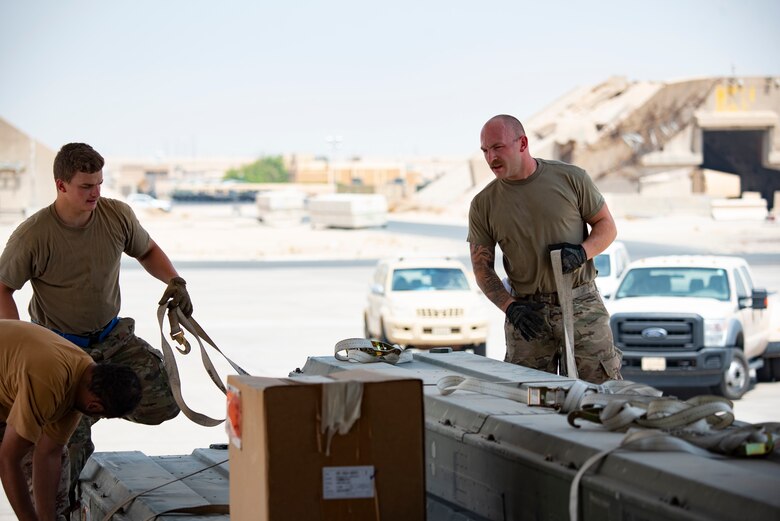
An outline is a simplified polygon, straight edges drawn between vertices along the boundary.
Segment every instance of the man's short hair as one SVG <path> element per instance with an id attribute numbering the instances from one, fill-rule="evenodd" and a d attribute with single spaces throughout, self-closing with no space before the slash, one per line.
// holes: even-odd
<path id="1" fill-rule="evenodd" d="M 515 139 L 526 135 L 524 128 L 521 122 L 515 117 L 510 115 L 505 114 L 501 114 L 493 117 L 491 120 L 499 120 L 504 124 L 505 128 L 509 129 Z"/>
<path id="2" fill-rule="evenodd" d="M 104 362 L 98 364 L 94 367 L 91 382 L 87 388 L 99 398 L 104 408 L 104 416 L 108 418 L 122 417 L 131 413 L 141 400 L 142 394 L 141 383 L 136 373 L 129 367 L 125 365 Z"/>
<path id="3" fill-rule="evenodd" d="M 103 168 L 105 162 L 103 157 L 89 145 L 84 143 L 70 143 L 63 146 L 55 157 L 53 170 L 55 180 L 59 179 L 65 182 L 70 182 L 74 175 L 78 172 L 83 172 L 91 174 L 98 172 Z"/>

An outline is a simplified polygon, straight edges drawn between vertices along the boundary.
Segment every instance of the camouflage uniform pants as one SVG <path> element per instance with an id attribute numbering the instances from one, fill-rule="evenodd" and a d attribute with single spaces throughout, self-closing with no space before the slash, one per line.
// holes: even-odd
<path id="1" fill-rule="evenodd" d="M 601 383 L 609 379 L 621 380 L 622 353 L 614 344 L 609 322 L 609 315 L 598 292 L 594 291 L 573 299 L 575 357 L 579 379 L 594 383 Z M 507 320 L 504 325 L 507 350 L 504 361 L 541 370 L 555 374 L 559 374 L 559 367 L 565 359 L 565 340 L 561 308 L 558 304 L 546 303 L 541 312 L 552 333 L 535 340 L 526 341 Z"/>
<path id="2" fill-rule="evenodd" d="M 136 371 L 142 383 L 142 398 L 140 404 L 133 413 L 124 418 L 133 422 L 149 425 L 156 425 L 177 416 L 179 409 L 173 397 L 162 359 L 162 354 L 145 341 L 134 334 L 135 321 L 131 318 L 121 318 L 115 327 L 104 341 L 83 349 L 97 362 L 105 361 L 129 366 Z M 75 504 L 77 497 L 75 493 L 79 475 L 87 460 L 94 450 L 94 446 L 91 440 L 91 426 L 96 420 L 84 415 L 68 444 L 70 467 L 71 497 Z"/>
<path id="3" fill-rule="evenodd" d="M 63 447 L 61 459 L 62 469 L 56 499 L 55 507 L 58 514 L 57 521 L 64 521 L 67 517 L 66 513 L 69 509 L 69 502 L 68 493 L 70 482 L 70 477 L 67 471 L 69 467 L 69 454 L 67 448 Z M 34 496 L 32 478 L 32 463 L 34 447 L 32 447 L 23 458 L 22 463 L 22 470 L 27 482 L 28 490 L 34 505 Z M 4 422 L 0 422 L 0 445 L 4 436 L 6 425 Z"/>

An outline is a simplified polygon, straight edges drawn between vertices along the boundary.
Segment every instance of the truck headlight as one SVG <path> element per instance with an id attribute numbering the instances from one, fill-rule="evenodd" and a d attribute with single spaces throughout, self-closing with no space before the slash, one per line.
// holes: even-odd
<path id="1" fill-rule="evenodd" d="M 704 342 L 705 346 L 718 347 L 724 347 L 726 344 L 726 339 L 728 330 L 727 325 L 727 320 L 723 319 L 704 319 Z"/>

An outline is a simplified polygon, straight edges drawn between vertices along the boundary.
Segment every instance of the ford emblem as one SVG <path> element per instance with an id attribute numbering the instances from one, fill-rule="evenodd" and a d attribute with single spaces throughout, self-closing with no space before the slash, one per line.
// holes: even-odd
<path id="1" fill-rule="evenodd" d="M 641 337 L 649 339 L 659 339 L 668 337 L 668 332 L 665 328 L 658 327 L 645 328 L 641 333 Z"/>

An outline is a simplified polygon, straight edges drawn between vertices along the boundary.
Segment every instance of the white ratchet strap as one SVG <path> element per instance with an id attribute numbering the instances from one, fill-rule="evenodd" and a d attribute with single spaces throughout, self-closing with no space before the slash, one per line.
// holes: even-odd
<path id="1" fill-rule="evenodd" d="M 631 399 L 642 400 L 654 399 L 662 394 L 659 390 L 646 385 L 624 380 L 610 380 L 600 385 L 590 383 L 579 380 L 560 386 L 553 387 L 530 382 L 526 383 L 514 381 L 502 382 L 490 382 L 471 377 L 452 375 L 441 378 L 436 385 L 442 395 L 448 395 L 458 390 L 463 390 L 505 398 L 532 406 L 540 406 L 558 409 L 565 413 L 579 409 L 583 403 L 591 404 L 596 403 L 592 397 L 597 397 L 602 402 L 618 399 L 626 400 L 626 396 L 612 396 L 617 394 L 630 395 Z"/>
<path id="2" fill-rule="evenodd" d="M 564 363 L 567 377 L 578 378 L 578 375 L 574 353 L 574 330 L 573 307 L 572 286 L 574 277 L 574 273 L 563 274 L 561 258 L 561 249 L 551 250 L 550 254 L 557 291 L 558 299 L 562 314 L 563 320 L 565 343 L 565 350 Z"/>
<path id="3" fill-rule="evenodd" d="M 599 452 L 584 462 L 572 482 L 570 490 L 570 520 L 578 520 L 578 498 L 579 484 L 584 474 L 597 463 L 613 452 L 622 450 L 669 451 L 685 452 L 714 459 L 723 455 L 752 456 L 768 454 L 774 450 L 775 440 L 780 437 L 780 423 L 747 424 L 735 425 L 731 401 L 715 396 L 698 396 L 686 401 L 661 396 L 662 392 L 648 385 L 622 380 L 610 380 L 600 385 L 591 384 L 578 380 L 567 389 L 536 386 L 532 383 L 512 382 L 489 382 L 470 377 L 452 375 L 441 378 L 436 385 L 442 395 L 449 395 L 458 390 L 463 390 L 505 398 L 531 405 L 545 405 L 569 412 L 568 419 L 570 424 L 576 427 L 575 419 L 584 419 L 598 423 L 611 430 L 628 432 L 618 447 Z M 538 403 L 539 390 L 543 398 L 547 390 L 548 403 Z M 561 399 L 560 392 L 566 392 L 565 400 Z M 550 390 L 559 392 L 550 397 Z"/>
<path id="4" fill-rule="evenodd" d="M 580 418 L 596 422 L 612 431 L 628 431 L 619 447 L 601 452 L 588 459 L 582 466 L 572 482 L 570 490 L 570 520 L 578 520 L 578 498 L 579 484 L 586 471 L 611 453 L 620 450 L 665 451 L 685 452 L 711 458 L 717 457 L 721 454 L 732 456 L 754 456 L 768 454 L 774 450 L 775 438 L 780 436 L 780 423 L 734 425 L 733 404 L 727 399 L 716 396 L 697 396 L 683 402 L 674 398 L 648 395 L 609 394 L 591 394 L 583 397 L 579 403 L 580 409 L 571 411 L 567 417 L 570 424 L 576 427 L 575 419 Z"/>
<path id="5" fill-rule="evenodd" d="M 608 381 L 598 387 L 598 393 L 584 393 L 574 409 L 569 409 L 568 420 L 572 426 L 577 427 L 576 420 L 581 419 L 600 424 L 610 431 L 625 432 L 639 428 L 650 429 L 688 442 L 698 447 L 714 452 L 728 455 L 749 456 L 764 455 L 774 450 L 774 437 L 780 436 L 780 423 L 749 424 L 735 421 L 732 402 L 720 396 L 700 395 L 684 401 L 671 397 L 662 397 L 660 391 L 649 386 L 626 381 Z"/>
<path id="6" fill-rule="evenodd" d="M 577 521 L 579 514 L 579 485 L 585 473 L 611 453 L 623 450 L 632 451 L 686 452 L 704 457 L 713 458 L 721 457 L 661 431 L 637 430 L 628 433 L 617 447 L 597 453 L 586 460 L 573 479 L 570 487 L 569 500 L 569 513 L 571 521 Z"/>
<path id="7" fill-rule="evenodd" d="M 601 384 L 593 384 L 577 379 L 567 391 L 565 400 L 560 408 L 562 412 L 567 413 L 577 410 L 585 406 L 603 406 L 612 401 L 629 399 L 633 400 L 646 401 L 662 396 L 662 391 L 647 385 L 626 380 L 608 380 Z"/>
<path id="8" fill-rule="evenodd" d="M 360 418 L 363 394 L 363 382 L 347 380 L 331 382 L 322 386 L 322 409 L 320 421 L 320 433 L 326 435 L 325 455 L 329 457 L 332 440 L 335 434 L 345 435 L 350 431 L 354 423 Z"/>
<path id="9" fill-rule="evenodd" d="M 610 431 L 625 431 L 631 427 L 641 427 L 668 430 L 687 428 L 702 431 L 713 429 L 722 429 L 732 424 L 734 420 L 731 402 L 725 398 L 714 396 L 697 396 L 685 401 L 669 397 L 659 397 L 616 395 L 611 396 L 594 394 L 583 398 L 580 409 L 569 412 L 568 418 L 570 425 L 577 427 L 575 419 L 580 418 L 600 423 Z"/>
<path id="10" fill-rule="evenodd" d="M 451 375 L 440 378 L 437 383 L 437 388 L 442 395 L 449 395 L 459 390 L 469 391 L 508 399 L 532 406 L 540 406 L 566 410 L 566 406 L 570 401 L 570 397 L 580 397 L 588 393 L 596 393 L 598 388 L 596 385 L 580 381 L 574 382 L 568 389 L 563 386 L 552 387 L 538 384 L 513 381 L 491 382 L 475 378 L 456 375 Z"/>
<path id="11" fill-rule="evenodd" d="M 166 310 L 169 318 L 170 334 L 183 348 L 175 347 L 179 352 L 185 355 L 189 353 L 191 349 L 190 345 L 184 336 L 181 326 L 194 336 L 200 348 L 202 362 L 210 378 L 221 391 L 226 395 L 226 388 L 209 357 L 201 339 L 213 347 L 240 375 L 249 375 L 246 371 L 229 359 L 215 344 L 193 317 L 187 317 L 180 311 L 178 307 L 168 308 L 166 303 L 158 307 L 157 316 L 161 334 L 161 341 L 164 365 L 167 373 L 172 393 L 177 404 L 183 413 L 192 421 L 203 426 L 214 426 L 222 423 L 224 419 L 215 419 L 195 411 L 188 407 L 183 398 L 181 390 L 181 381 L 174 353 L 166 338 L 163 328 L 163 323 Z"/>
<path id="12" fill-rule="evenodd" d="M 377 340 L 373 340 L 362 338 L 350 338 L 339 341 L 335 345 L 335 358 L 340 361 L 347 361 L 361 363 L 367 363 L 384 362 L 394 364 L 410 362 L 413 358 L 412 353 L 397 345 L 391 345 Z"/>
<path id="13" fill-rule="evenodd" d="M 437 383 L 437 388 L 442 395 L 449 395 L 458 390 L 463 390 L 505 398 L 527 404 L 529 403 L 529 390 L 520 388 L 520 384 L 516 382 L 490 382 L 470 377 L 466 377 L 455 375 L 451 375 L 440 378 Z"/>

